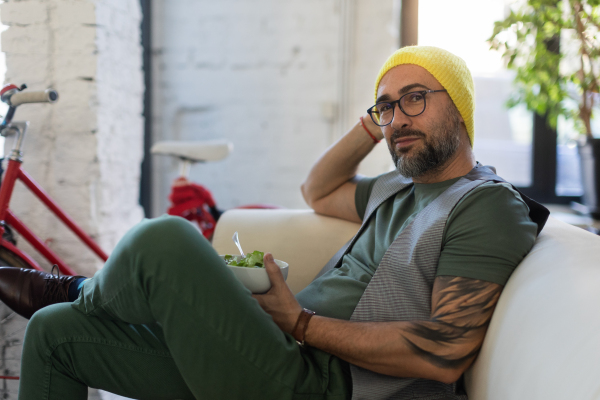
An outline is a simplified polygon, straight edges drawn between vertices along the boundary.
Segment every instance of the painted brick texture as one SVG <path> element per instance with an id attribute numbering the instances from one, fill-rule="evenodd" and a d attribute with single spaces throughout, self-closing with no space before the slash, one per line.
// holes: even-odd
<path id="1" fill-rule="evenodd" d="M 143 82 L 139 25 L 141 20 L 140 8 L 136 0 L 119 1 L 59 0 L 41 1 L 6 1 L 0 9 L 3 23 L 11 27 L 2 34 L 2 49 L 6 53 L 7 69 L 6 82 L 27 83 L 31 90 L 42 90 L 51 86 L 60 92 L 60 100 L 56 104 L 24 105 L 17 110 L 15 120 L 27 120 L 31 122 L 24 149 L 24 167 L 77 222 L 109 252 L 122 234 L 143 216 L 138 201 L 143 128 L 142 110 Z M 67 231 L 26 191 L 18 189 L 11 205 L 27 224 L 31 224 L 43 239 L 47 239 L 51 247 L 80 273 L 91 275 L 101 266 L 93 254 L 79 244 L 77 239 Z"/>
<path id="2" fill-rule="evenodd" d="M 61 99 L 55 104 L 22 105 L 17 111 L 14 121 L 29 120 L 31 124 L 24 145 L 24 167 L 71 216 L 85 230 L 109 253 L 126 230 L 142 218 L 142 210 L 138 204 L 143 132 L 142 101 L 144 91 L 140 39 L 141 10 L 137 0 L 8 0 L 0 6 L 2 22 L 10 28 L 2 33 L 2 49 L 6 55 L 7 71 L 6 82 L 26 83 L 31 90 L 42 90 L 51 87 L 58 90 Z M 58 254 L 80 274 L 91 276 L 103 264 L 20 184 L 17 188 L 10 206 Z M 12 315 L 3 305 L 0 313 L 2 341 L 2 373 L 17 375 L 26 320 Z M 6 381 L 0 391 L 5 399 L 16 399 L 17 381 Z M 40 264 L 49 270 L 50 265 L 33 251 L 22 239 L 18 240 L 18 246 L 34 254 Z M 10 150 L 13 141 L 8 138 L 5 152 Z M 98 398 L 98 394 L 90 393 L 91 398 Z"/>
<path id="3" fill-rule="evenodd" d="M 285 2 L 270 0 L 251 1 L 229 0 L 215 2 L 200 0 L 156 1 L 154 8 L 155 28 L 155 118 L 154 140 L 190 140 L 227 139 L 234 143 L 234 152 L 226 160 L 194 166 L 190 178 L 209 187 L 222 209 L 252 203 L 272 203 L 292 208 L 306 208 L 299 189 L 313 162 L 371 105 L 373 83 L 379 68 L 396 45 L 392 17 L 393 3 L 370 0 L 344 2 L 337 0 L 316 0 Z M 176 160 L 154 157 L 154 214 L 159 215 L 166 209 L 169 186 L 178 173 Z M 383 143 L 371 160 L 365 163 L 367 173 L 374 174 L 387 171 L 390 165 L 389 155 Z M 344 53 L 347 46 L 352 49 L 350 58 Z M 346 85 L 345 95 L 341 94 L 340 85 Z M 351 68 L 342 68 L 345 59 Z M 344 27 L 346 23 L 352 28 L 349 33 Z M 341 113 L 340 107 L 347 107 L 346 113 Z M 346 3 L 353 3 L 349 12 Z M 340 45 L 345 40 L 349 46 Z"/>

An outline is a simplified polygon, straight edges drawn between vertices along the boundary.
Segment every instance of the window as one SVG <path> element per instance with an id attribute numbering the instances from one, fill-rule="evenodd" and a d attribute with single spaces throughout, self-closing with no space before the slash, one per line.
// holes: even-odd
<path id="1" fill-rule="evenodd" d="M 503 19 L 513 1 L 509 0 L 459 0 L 452 2 L 441 0 L 419 0 L 419 45 L 430 45 L 447 49 L 465 60 L 471 71 L 475 82 L 475 137 L 474 150 L 478 161 L 496 167 L 499 175 L 522 189 L 524 193 L 541 202 L 564 203 L 579 199 L 581 188 L 576 146 L 570 134 L 563 133 L 564 124 L 559 125 L 558 133 L 546 126 L 544 119 L 526 110 L 524 105 L 507 109 L 505 104 L 511 93 L 514 72 L 506 69 L 500 53 L 490 50 L 486 41 L 492 34 L 494 22 Z"/>

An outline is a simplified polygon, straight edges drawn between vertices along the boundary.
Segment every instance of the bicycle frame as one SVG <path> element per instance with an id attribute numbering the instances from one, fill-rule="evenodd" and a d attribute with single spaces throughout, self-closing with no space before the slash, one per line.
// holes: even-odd
<path id="1" fill-rule="evenodd" d="M 11 226 L 52 264 L 56 264 L 62 273 L 68 275 L 75 275 L 74 271 L 57 255 L 24 223 L 10 210 L 9 205 L 17 178 L 39 199 L 46 205 L 51 212 L 55 215 L 74 233 L 102 260 L 106 261 L 108 257 L 102 250 L 57 204 L 21 167 L 22 163 L 22 157 L 21 146 L 28 127 L 28 122 L 13 122 L 2 126 L 3 137 L 11 132 L 17 135 L 0 188 L 0 247 L 4 247 L 22 259 L 34 269 L 42 271 L 43 270 L 34 259 L 4 238 L 6 224 Z"/>

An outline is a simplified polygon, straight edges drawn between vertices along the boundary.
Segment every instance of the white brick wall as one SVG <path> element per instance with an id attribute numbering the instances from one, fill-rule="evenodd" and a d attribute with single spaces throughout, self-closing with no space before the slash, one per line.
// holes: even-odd
<path id="1" fill-rule="evenodd" d="M 154 140 L 198 140 L 219 138 L 231 140 L 235 148 L 227 160 L 195 166 L 190 177 L 211 189 L 222 209 L 258 201 L 296 208 L 306 207 L 298 189 L 316 158 L 371 106 L 374 80 L 380 66 L 397 44 L 393 19 L 394 1 L 368 0 L 312 0 L 285 2 L 270 0 L 226 0 L 217 2 L 205 0 L 157 0 L 154 4 L 155 86 L 155 121 Z M 167 196 L 171 182 L 177 175 L 177 161 L 154 156 L 154 214 L 159 215 L 168 207 Z M 390 165 L 389 154 L 383 143 L 361 170 L 371 175 L 387 171 Z M 341 64 L 344 59 L 349 60 L 350 68 Z"/>
<path id="2" fill-rule="evenodd" d="M 32 91 L 53 87 L 60 92 L 60 101 L 52 105 L 25 105 L 18 109 L 15 120 L 30 120 L 31 124 L 24 148 L 24 167 L 77 222 L 109 253 L 121 235 L 143 217 L 138 203 L 143 127 L 142 112 L 143 82 L 139 25 L 141 20 L 141 12 L 137 0 L 27 0 L 4 2 L 1 9 L 3 23 L 11 27 L 2 34 L 2 47 L 7 59 L 6 82 L 27 83 Z M 51 247 L 81 274 L 92 275 L 102 264 L 27 191 L 18 189 L 10 205 L 26 223 L 31 224 L 42 239 L 48 239 Z M 49 263 L 37 257 L 44 267 Z"/>
<path id="3" fill-rule="evenodd" d="M 143 217 L 138 201 L 143 129 L 142 111 L 143 83 L 140 32 L 141 11 L 138 0 L 7 0 L 0 7 L 2 22 L 11 27 L 1 35 L 2 49 L 6 54 L 7 69 L 6 82 L 27 83 L 31 90 L 42 90 L 51 86 L 60 92 L 60 101 L 51 105 L 24 105 L 18 109 L 15 120 L 28 120 L 32 123 L 24 145 L 24 167 L 71 216 L 109 253 L 126 230 Z M 79 273 L 90 276 L 103 264 L 28 192 L 19 184 L 10 206 L 57 253 Z M 0 324 L 3 348 L 1 365 L 5 374 L 17 374 L 25 319 L 13 317 Z M 0 391 L 6 399 L 16 399 L 17 381 L 8 381 Z M 35 253 L 21 238 L 18 245 L 30 252 Z M 36 256 L 41 265 L 49 269 L 48 261 Z M 2 305 L 0 320 L 10 313 Z M 8 139 L 6 148 L 10 149 L 13 140 Z"/>
<path id="4" fill-rule="evenodd" d="M 144 88 L 142 68 L 142 52 L 140 31 L 141 11 L 138 0 L 96 0 L 97 35 L 96 40 L 98 58 L 97 65 L 97 117 L 98 137 L 96 154 L 100 172 L 99 179 L 93 189 L 97 195 L 94 205 L 97 209 L 91 213 L 97 216 L 100 238 L 103 248 L 111 250 L 126 230 L 141 220 L 143 216 L 139 201 L 139 182 L 141 173 L 140 166 L 143 155 L 143 102 Z"/>

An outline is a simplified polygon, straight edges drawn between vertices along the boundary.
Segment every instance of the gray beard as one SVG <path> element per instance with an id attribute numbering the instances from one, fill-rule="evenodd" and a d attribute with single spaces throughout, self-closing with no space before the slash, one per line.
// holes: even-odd
<path id="1" fill-rule="evenodd" d="M 399 173 L 404 176 L 410 178 L 418 177 L 430 172 L 434 172 L 443 168 L 447 161 L 451 159 L 457 151 L 460 144 L 460 123 L 457 110 L 451 105 L 448 110 L 448 118 L 440 123 L 433 127 L 429 140 L 424 133 L 418 130 L 411 130 L 395 131 L 392 135 L 390 142 L 392 143 L 398 138 L 404 136 L 416 136 L 421 137 L 424 142 L 424 148 L 417 153 L 410 157 L 400 155 L 391 147 L 388 147 L 395 166 Z"/>

